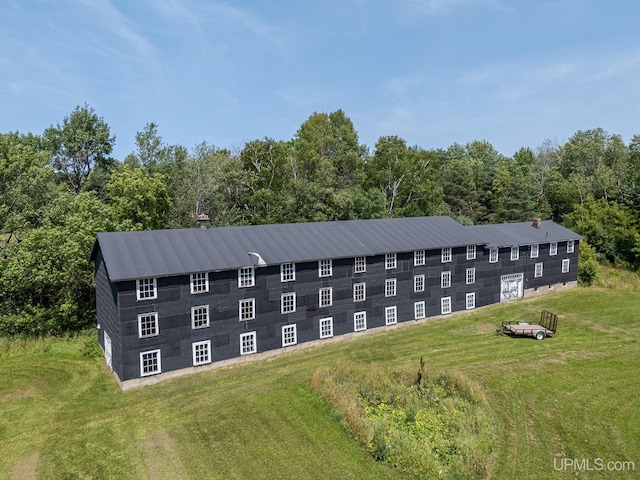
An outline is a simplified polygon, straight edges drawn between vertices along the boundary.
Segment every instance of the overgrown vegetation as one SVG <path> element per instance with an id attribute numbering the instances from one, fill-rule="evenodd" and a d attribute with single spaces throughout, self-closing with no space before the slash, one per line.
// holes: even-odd
<path id="1" fill-rule="evenodd" d="M 359 369 L 341 367 L 331 370 L 324 367 L 316 371 L 312 379 L 312 388 L 330 404 L 349 432 L 376 460 L 387 463 L 417 478 L 454 478 L 477 479 L 486 477 L 490 455 L 495 445 L 495 431 L 482 388 L 460 372 L 425 373 L 422 361 L 417 376 L 408 369 L 390 372 L 376 363 Z"/>
<path id="2" fill-rule="evenodd" d="M 583 285 L 593 281 L 595 258 L 632 270 L 638 269 L 640 256 L 640 134 L 625 144 L 619 136 L 597 129 L 579 131 L 562 146 L 546 141 L 534 150 L 524 147 L 509 157 L 497 152 L 488 141 L 475 141 L 432 150 L 410 145 L 395 135 L 382 136 L 371 149 L 360 143 L 354 125 L 342 110 L 310 115 L 290 140 L 261 139 L 249 141 L 236 152 L 203 143 L 190 150 L 182 146 L 164 144 L 156 124 L 150 122 L 136 136 L 137 149 L 122 160 L 110 157 L 115 141 L 105 120 L 86 104 L 40 134 L 0 133 L 0 335 L 62 333 L 82 329 L 95 323 L 92 276 L 93 269 L 88 260 L 96 231 L 193 227 L 197 213 L 207 213 L 214 226 L 449 214 L 463 224 L 530 221 L 536 216 L 560 222 L 581 233 L 594 252 L 586 248 L 578 276 Z"/>

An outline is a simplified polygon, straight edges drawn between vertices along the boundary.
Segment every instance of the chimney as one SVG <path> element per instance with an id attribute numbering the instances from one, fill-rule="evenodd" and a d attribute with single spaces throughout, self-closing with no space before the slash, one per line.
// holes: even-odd
<path id="1" fill-rule="evenodd" d="M 208 215 L 204 214 L 199 214 L 197 217 L 197 225 L 200 229 L 205 230 L 207 229 L 207 223 L 209 219 Z"/>
<path id="2" fill-rule="evenodd" d="M 538 229 L 541 227 L 541 218 L 534 218 L 532 226 Z"/>

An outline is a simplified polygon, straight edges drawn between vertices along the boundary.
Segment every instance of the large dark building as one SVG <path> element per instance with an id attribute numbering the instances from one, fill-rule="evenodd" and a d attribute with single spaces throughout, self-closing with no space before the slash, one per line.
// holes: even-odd
<path id="1" fill-rule="evenodd" d="M 463 227 L 448 216 L 411 218 L 128 232 L 98 233 L 91 259 L 95 261 L 99 338 L 107 363 L 124 389 L 207 368 L 259 358 L 281 351 L 324 342 L 332 338 L 480 307 L 554 289 L 576 285 L 579 235 L 550 221 Z"/>

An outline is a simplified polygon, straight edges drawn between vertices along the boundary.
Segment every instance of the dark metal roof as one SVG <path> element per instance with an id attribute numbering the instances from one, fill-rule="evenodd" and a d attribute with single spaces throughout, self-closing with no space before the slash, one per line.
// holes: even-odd
<path id="1" fill-rule="evenodd" d="M 571 240 L 579 240 L 583 237 L 568 229 L 551 221 L 541 221 L 540 228 L 536 228 L 531 222 L 511 223 L 470 226 L 466 228 L 483 238 L 487 247 L 503 247 L 508 246 L 538 244 Z"/>
<path id="2" fill-rule="evenodd" d="M 102 253 L 111 281 L 123 281 L 141 278 L 173 276 L 206 271 L 231 270 L 255 264 L 256 258 L 249 253 L 254 251 L 269 265 L 285 263 L 377 255 L 392 252 L 402 252 L 468 245 L 508 245 L 538 243 L 581 238 L 572 232 L 551 222 L 543 222 L 541 229 L 533 228 L 530 223 L 466 227 L 446 216 L 424 217 L 248 226 L 216 227 L 203 230 L 198 228 L 127 232 L 98 233 L 91 258 L 95 259 L 98 247 Z M 550 239 L 544 239 L 548 231 Z"/>

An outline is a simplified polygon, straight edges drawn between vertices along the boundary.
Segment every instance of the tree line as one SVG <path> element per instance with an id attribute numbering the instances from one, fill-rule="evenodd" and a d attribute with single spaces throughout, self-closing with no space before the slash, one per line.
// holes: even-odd
<path id="1" fill-rule="evenodd" d="M 96 323 L 92 265 L 87 261 L 97 232 L 104 231 L 194 227 L 197 214 L 207 213 L 213 226 L 439 215 L 449 215 L 465 225 L 525 221 L 538 217 L 554 220 L 585 236 L 580 248 L 585 261 L 579 277 L 587 284 L 594 276 L 593 258 L 635 270 L 640 264 L 640 134 L 625 144 L 621 137 L 598 128 L 575 133 L 563 146 L 546 141 L 534 149 L 523 147 L 510 158 L 499 153 L 489 142 L 475 140 L 463 145 L 455 143 L 446 149 L 427 149 L 410 145 L 398 136 L 381 136 L 372 150 L 360 143 L 354 125 L 342 110 L 329 113 L 312 113 L 290 140 L 259 139 L 248 142 L 237 152 L 204 142 L 190 149 L 164 143 L 155 123 L 149 123 L 135 136 L 137 148 L 123 159 L 111 158 L 115 140 L 106 121 L 86 104 L 40 134 L 0 133 L 0 334 L 37 334 L 75 331 Z"/>

